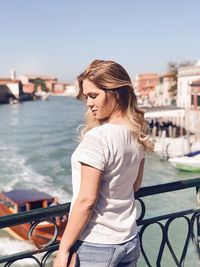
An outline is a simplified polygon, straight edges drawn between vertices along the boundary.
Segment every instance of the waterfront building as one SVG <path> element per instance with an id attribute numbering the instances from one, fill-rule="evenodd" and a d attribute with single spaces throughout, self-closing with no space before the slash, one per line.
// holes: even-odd
<path id="1" fill-rule="evenodd" d="M 185 126 L 187 130 L 195 135 L 197 141 L 199 141 L 200 139 L 200 87 L 199 83 L 200 79 L 200 60 L 195 64 L 191 66 L 181 67 L 178 70 L 178 76 L 177 97 L 177 106 L 185 109 L 186 110 L 185 114 Z"/>
<path id="2" fill-rule="evenodd" d="M 151 99 L 152 99 L 154 106 L 159 106 L 157 107 L 165 106 L 169 106 L 173 104 L 174 104 L 174 97 L 170 92 L 170 88 L 175 84 L 174 77 L 172 73 L 165 73 L 159 77 L 159 81 L 158 85 L 155 86 L 155 90 L 153 91 Z"/>
<path id="3" fill-rule="evenodd" d="M 200 79 L 198 80 L 197 80 L 193 82 L 192 81 L 191 88 L 191 108 L 196 111 L 200 111 Z"/>
<path id="4" fill-rule="evenodd" d="M 42 75 L 28 74 L 22 74 L 17 77 L 22 83 L 24 85 L 31 83 L 35 84 L 39 81 L 41 81 L 45 86 L 47 91 L 52 92 L 54 87 L 54 84 L 57 83 L 57 78 L 53 76 Z"/>
<path id="5" fill-rule="evenodd" d="M 14 97 L 7 86 L 3 84 L 0 84 L 0 104 L 5 103 L 9 103 L 9 100 L 11 103 L 11 99 Z"/>
<path id="6" fill-rule="evenodd" d="M 189 109 L 191 105 L 191 86 L 192 82 L 196 81 L 196 80 L 200 79 L 200 60 L 198 61 L 197 61 L 195 65 L 189 66 L 181 67 L 178 69 L 178 73 L 177 94 L 177 106 L 181 108 L 184 108 Z"/>
<path id="7" fill-rule="evenodd" d="M 31 94 L 34 94 L 35 90 L 35 87 L 33 83 L 25 83 L 27 84 L 23 84 L 23 92 Z"/>
<path id="8" fill-rule="evenodd" d="M 152 100 L 153 94 L 151 94 L 155 91 L 155 87 L 159 84 L 159 77 L 157 73 L 144 73 L 136 76 L 134 85 L 139 94 L 140 94 L 141 98 L 144 102 L 148 101 L 150 105 L 153 100 L 153 98 Z"/>
<path id="9" fill-rule="evenodd" d="M 196 138 L 196 141 L 200 141 L 200 79 L 193 81 L 190 85 L 190 101 L 189 106 L 191 107 L 185 110 L 187 110 L 186 115 L 186 126 L 189 131 L 195 134 Z"/>
<path id="10" fill-rule="evenodd" d="M 77 85 L 76 84 L 72 85 L 74 84 L 70 85 L 67 85 L 65 88 L 65 95 L 73 97 L 76 97 L 78 95 L 79 89 Z"/>
<path id="11" fill-rule="evenodd" d="M 0 102 L 5 103 L 15 103 L 19 101 L 33 100 L 34 98 L 34 86 L 33 88 L 30 84 L 25 86 L 22 84 L 20 80 L 2 79 L 0 79 L 0 83 L 1 89 L 1 96 L 2 102 L 0 99 Z"/>
<path id="12" fill-rule="evenodd" d="M 53 90 L 53 94 L 57 95 L 62 94 L 64 93 L 65 89 L 65 87 L 67 84 L 60 82 L 56 82 L 55 84 L 54 82 Z"/>
<path id="13" fill-rule="evenodd" d="M 21 81 L 21 80 L 16 78 L 16 71 L 12 68 L 10 71 L 10 77 L 8 77 L 0 78 L 1 92 L 1 98 L 0 102 L 3 103 L 13 103 L 18 101 L 31 100 L 34 98 L 34 87 L 33 89 L 30 83 L 25 86 Z"/>
<path id="14" fill-rule="evenodd" d="M 3 103 L 11 103 L 15 100 L 20 100 L 21 96 L 22 98 L 23 92 L 22 83 L 18 80 L 14 80 L 10 78 L 0 78 L 0 83 L 1 97 L 0 102 Z"/>

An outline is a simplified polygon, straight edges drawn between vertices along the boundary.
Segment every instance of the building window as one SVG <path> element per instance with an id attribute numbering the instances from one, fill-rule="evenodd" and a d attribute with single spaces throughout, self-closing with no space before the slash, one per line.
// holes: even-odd
<path id="1" fill-rule="evenodd" d="M 200 95 L 198 95 L 197 98 L 197 106 L 199 106 L 200 108 Z"/>
<path id="2" fill-rule="evenodd" d="M 19 204 L 18 211 L 21 212 L 27 211 L 26 206 L 25 204 L 21 204 L 20 206 Z"/>
<path id="3" fill-rule="evenodd" d="M 194 95 L 191 95 L 191 105 L 194 105 Z"/>

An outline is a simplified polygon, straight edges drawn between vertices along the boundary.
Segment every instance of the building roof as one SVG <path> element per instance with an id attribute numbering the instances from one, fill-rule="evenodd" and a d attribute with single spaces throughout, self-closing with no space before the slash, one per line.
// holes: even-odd
<path id="1" fill-rule="evenodd" d="M 142 78 L 150 78 L 148 77 L 153 78 L 151 77 L 155 78 L 156 77 L 157 79 L 158 75 L 157 73 L 141 73 L 137 75 L 139 76 L 137 77 Z"/>
<path id="2" fill-rule="evenodd" d="M 43 192 L 38 191 L 34 189 L 17 189 L 12 191 L 6 192 L 2 192 L 2 194 L 14 202 L 18 204 L 23 204 L 29 202 L 33 202 L 45 200 L 51 200 L 54 198 L 49 195 Z"/>
<path id="3" fill-rule="evenodd" d="M 23 75 L 19 75 L 18 79 L 19 78 L 22 76 L 24 76 L 28 78 L 29 79 L 35 79 L 50 80 L 56 80 L 58 79 L 54 76 L 45 75 L 33 74 L 21 74 Z"/>
<path id="4" fill-rule="evenodd" d="M 169 77 L 173 77 L 175 75 L 171 72 L 166 72 L 158 77 L 161 77 L 159 78 Z"/>
<path id="5" fill-rule="evenodd" d="M 19 83 L 20 81 L 21 80 L 16 80 L 15 78 L 15 80 L 8 78 L 0 78 L 0 82 L 1 84 L 14 83 Z"/>
<path id="6" fill-rule="evenodd" d="M 180 77 L 184 77 L 187 76 L 185 77 L 189 76 L 187 77 L 194 76 L 199 76 L 200 74 L 200 66 L 191 66 L 189 67 L 182 67 L 178 69 L 178 75 L 176 76 Z"/>
<path id="7" fill-rule="evenodd" d="M 0 77 L 0 81 L 4 81 L 11 80 L 11 78 L 9 77 Z"/>
<path id="8" fill-rule="evenodd" d="M 200 86 L 200 79 L 196 80 L 191 83 L 191 86 Z"/>

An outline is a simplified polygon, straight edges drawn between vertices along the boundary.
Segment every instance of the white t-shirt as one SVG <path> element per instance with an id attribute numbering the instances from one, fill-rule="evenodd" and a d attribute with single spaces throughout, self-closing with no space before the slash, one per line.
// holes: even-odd
<path id="1" fill-rule="evenodd" d="M 80 162 L 85 163 L 102 171 L 102 179 L 99 197 L 90 220 L 86 227 L 79 238 L 79 240 L 83 240 L 88 242 L 106 244 L 119 244 L 127 241 L 133 238 L 137 233 L 135 200 L 134 196 L 133 185 L 138 173 L 140 163 L 144 155 L 144 150 L 142 145 L 135 141 L 130 131 L 126 125 L 112 124 L 107 123 L 94 128 L 87 132 L 75 151 L 72 156 L 72 179 L 73 193 L 72 206 L 79 192 L 81 176 L 81 166 Z"/>

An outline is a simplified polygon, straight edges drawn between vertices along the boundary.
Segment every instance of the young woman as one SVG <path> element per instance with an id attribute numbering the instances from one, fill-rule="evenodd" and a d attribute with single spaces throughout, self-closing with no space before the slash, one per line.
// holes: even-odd
<path id="1" fill-rule="evenodd" d="M 54 267 L 65 267 L 67 262 L 70 250 L 76 251 L 78 256 L 76 262 L 76 266 L 85 267 L 105 267 L 110 266 L 114 267 L 118 266 L 135 267 L 140 251 L 139 240 L 136 223 L 136 211 L 134 194 L 141 186 L 143 174 L 145 151 L 152 150 L 152 145 L 149 141 L 147 134 L 147 128 L 144 116 L 144 112 L 137 107 L 137 102 L 130 78 L 125 69 L 118 63 L 111 61 L 95 60 L 90 65 L 78 78 L 80 90 L 78 98 L 86 101 L 88 109 L 86 113 L 85 124 L 82 134 L 82 139 L 79 145 L 72 155 L 72 173 L 73 195 L 71 209 L 69 219 L 65 231 L 61 240 L 57 256 L 54 262 Z"/>

